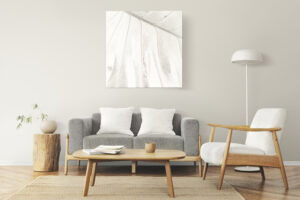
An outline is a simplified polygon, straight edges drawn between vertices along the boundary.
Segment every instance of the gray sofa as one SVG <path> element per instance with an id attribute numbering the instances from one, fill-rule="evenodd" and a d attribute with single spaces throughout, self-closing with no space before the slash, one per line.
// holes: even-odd
<path id="1" fill-rule="evenodd" d="M 177 161 L 186 161 L 201 162 L 199 154 L 200 141 L 199 132 L 199 124 L 198 120 L 191 118 L 182 118 L 180 114 L 176 113 L 173 119 L 173 129 L 177 136 L 169 136 L 161 134 L 148 134 L 137 136 L 142 120 L 140 113 L 133 113 L 132 120 L 131 129 L 135 136 L 131 136 L 122 134 L 96 134 L 100 128 L 101 117 L 100 113 L 94 113 L 91 118 L 81 119 L 71 119 L 69 122 L 69 137 L 67 142 L 66 159 L 66 169 L 68 164 L 68 160 L 76 160 L 72 157 L 72 153 L 77 150 L 85 148 L 94 148 L 100 145 L 123 145 L 127 148 L 136 148 L 143 149 L 145 144 L 146 143 L 151 142 L 156 143 L 157 149 L 172 149 L 181 150 L 186 153 L 186 158 Z M 200 170 L 201 169 L 201 164 L 199 164 Z"/>

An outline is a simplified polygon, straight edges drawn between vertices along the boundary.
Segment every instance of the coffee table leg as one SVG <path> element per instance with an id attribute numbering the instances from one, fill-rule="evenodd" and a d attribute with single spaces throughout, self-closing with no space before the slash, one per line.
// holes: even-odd
<path id="1" fill-rule="evenodd" d="M 171 170 L 169 161 L 166 161 L 165 163 L 165 167 L 167 179 L 169 193 L 170 197 L 175 197 L 173 185 Z"/>
<path id="2" fill-rule="evenodd" d="M 87 196 L 89 188 L 90 180 L 92 169 L 93 162 L 92 160 L 88 160 L 88 163 L 86 171 L 85 184 L 83 195 L 83 196 Z"/>
<path id="3" fill-rule="evenodd" d="M 95 183 L 96 173 L 97 162 L 93 162 L 92 167 L 91 178 L 90 185 L 93 186 L 94 186 Z"/>

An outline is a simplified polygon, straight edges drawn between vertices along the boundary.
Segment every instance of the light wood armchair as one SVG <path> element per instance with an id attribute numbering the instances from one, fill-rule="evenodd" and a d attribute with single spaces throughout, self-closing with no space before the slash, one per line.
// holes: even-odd
<path id="1" fill-rule="evenodd" d="M 272 119 L 267 121 L 266 126 L 269 127 L 276 123 L 278 126 L 283 127 L 286 116 L 286 111 L 283 109 L 260 109 L 256 114 L 251 125 L 252 129 L 248 126 L 236 126 L 212 124 L 207 124 L 212 127 L 209 140 L 209 143 L 204 144 L 201 149 L 201 158 L 205 161 L 204 165 L 203 178 L 205 180 L 208 167 L 208 162 L 213 162 L 213 164 L 221 165 L 220 175 L 219 176 L 218 189 L 221 189 L 225 172 L 226 166 L 259 166 L 261 171 L 263 181 L 265 178 L 263 167 L 269 167 L 280 168 L 283 181 L 286 190 L 288 190 L 288 183 L 278 141 L 278 135 L 282 128 L 259 128 L 265 123 L 258 122 L 264 119 L 264 117 L 272 117 Z M 226 143 L 218 143 L 214 142 L 215 128 L 223 128 L 228 129 L 228 134 Z M 246 144 L 236 144 L 231 142 L 233 131 L 246 131 L 247 135 Z M 214 148 L 219 148 L 223 155 L 219 160 L 212 161 L 211 157 L 217 157 L 210 152 L 209 151 Z M 267 146 L 271 141 L 274 146 Z"/>

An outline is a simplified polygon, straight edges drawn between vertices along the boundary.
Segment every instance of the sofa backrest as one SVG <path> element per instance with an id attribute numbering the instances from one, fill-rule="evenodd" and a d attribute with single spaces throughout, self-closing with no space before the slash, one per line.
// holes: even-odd
<path id="1" fill-rule="evenodd" d="M 142 120 L 141 115 L 141 113 L 133 113 L 131 126 L 131 130 L 134 134 L 136 136 L 140 128 Z M 101 114 L 99 113 L 94 113 L 92 116 L 92 134 L 96 134 L 99 131 L 101 122 Z M 173 118 L 173 129 L 176 134 L 177 135 L 181 135 L 181 115 L 177 113 L 176 112 Z"/>

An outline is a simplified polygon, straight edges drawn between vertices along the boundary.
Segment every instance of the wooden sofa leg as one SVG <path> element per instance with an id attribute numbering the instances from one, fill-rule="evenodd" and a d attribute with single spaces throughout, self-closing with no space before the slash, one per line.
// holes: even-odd
<path id="1" fill-rule="evenodd" d="M 77 161 L 78 168 L 80 168 L 80 160 Z"/>
<path id="2" fill-rule="evenodd" d="M 67 175 L 68 173 L 68 163 L 69 149 L 69 135 L 68 133 L 66 139 L 66 143 L 65 158 L 65 165 L 64 174 Z"/>
<path id="3" fill-rule="evenodd" d="M 200 159 L 199 163 L 198 161 L 199 167 L 199 176 L 202 177 L 203 176 L 202 171 L 202 160 Z"/>
<path id="4" fill-rule="evenodd" d="M 132 173 L 135 174 L 136 172 L 137 161 L 132 161 Z"/>
<path id="5" fill-rule="evenodd" d="M 65 160 L 64 173 L 64 175 L 67 175 L 68 173 L 68 159 L 66 156 Z"/>

